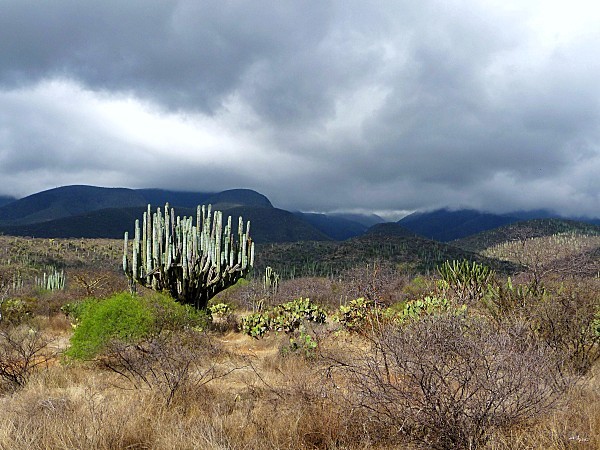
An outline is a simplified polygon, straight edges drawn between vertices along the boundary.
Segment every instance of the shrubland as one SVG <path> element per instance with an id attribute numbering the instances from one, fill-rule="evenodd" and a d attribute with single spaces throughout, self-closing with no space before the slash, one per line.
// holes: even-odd
<path id="1" fill-rule="evenodd" d="M 476 262 L 449 261 L 428 274 L 410 272 L 403 266 L 374 260 L 329 277 L 280 278 L 268 284 L 262 273 L 236 284 L 210 300 L 208 310 L 200 312 L 176 302 L 167 295 L 140 288 L 135 296 L 126 291 L 128 282 L 107 264 L 86 264 L 86 260 L 60 260 L 53 252 L 64 252 L 76 244 L 50 242 L 56 265 L 65 270 L 67 281 L 65 289 L 51 290 L 13 284 L 15 266 L 4 266 L 0 329 L 0 448 L 163 449 L 172 448 L 289 449 L 427 448 L 456 449 L 596 449 L 600 444 L 600 279 L 586 274 L 566 276 L 558 270 L 503 275 Z M 17 245 L 43 254 L 42 242 Z M 41 270 L 41 266 L 20 266 L 22 276 Z M 102 261 L 111 250 L 105 249 L 87 260 Z M 25 251 L 18 257 L 27 260 Z"/>

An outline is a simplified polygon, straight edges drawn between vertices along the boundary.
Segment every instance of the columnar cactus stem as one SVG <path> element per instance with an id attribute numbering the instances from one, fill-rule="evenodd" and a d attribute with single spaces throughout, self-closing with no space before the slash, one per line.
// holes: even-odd
<path id="1" fill-rule="evenodd" d="M 140 232 L 139 219 L 136 219 L 135 224 L 134 240 L 132 253 L 132 265 L 131 269 L 135 279 L 139 276 L 139 262 L 140 254 L 139 256 L 140 238 Z M 127 246 L 125 249 L 126 253 L 128 251 Z"/>
<path id="2" fill-rule="evenodd" d="M 231 217 L 228 217 L 224 230 L 221 211 L 212 211 L 212 206 L 198 206 L 196 220 L 192 217 L 175 217 L 174 210 L 166 203 L 163 215 L 159 207 L 154 215 L 149 204 L 142 218 L 143 226 L 140 233 L 139 219 L 135 221 L 135 237 L 131 246 L 132 259 L 130 264 L 129 257 L 129 235 L 125 233 L 123 269 L 132 282 L 157 290 L 168 290 L 174 298 L 183 303 L 194 305 L 197 309 L 206 308 L 208 300 L 219 292 L 234 284 L 252 268 L 254 259 L 254 245 L 249 233 L 250 221 L 245 227 L 241 216 L 238 222 L 238 238 L 234 240 Z"/>

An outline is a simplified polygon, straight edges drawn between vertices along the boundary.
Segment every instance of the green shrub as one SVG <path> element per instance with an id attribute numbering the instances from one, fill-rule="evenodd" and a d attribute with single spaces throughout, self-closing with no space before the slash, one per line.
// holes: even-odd
<path id="1" fill-rule="evenodd" d="M 64 313 L 66 317 L 70 319 L 75 326 L 84 314 L 93 304 L 98 303 L 101 299 L 92 298 L 88 298 L 83 300 L 67 303 L 63 305 L 60 309 Z"/>
<path id="2" fill-rule="evenodd" d="M 210 312 L 206 310 L 198 310 L 190 305 L 185 305 L 175 301 L 173 298 L 166 294 L 155 293 L 143 300 L 151 309 L 153 314 L 155 326 L 155 332 L 159 332 L 163 330 L 169 330 L 173 331 L 188 328 L 204 329 L 211 320 Z"/>
<path id="3" fill-rule="evenodd" d="M 207 316 L 195 310 L 191 307 L 179 304 L 167 295 L 156 293 L 146 298 L 134 296 L 128 293 L 120 293 L 104 300 L 90 299 L 83 301 L 79 306 L 71 306 L 70 309 L 78 320 L 78 324 L 71 339 L 71 346 L 67 352 L 67 356 L 77 359 L 91 359 L 103 350 L 108 343 L 114 340 L 130 343 L 158 334 L 164 330 L 177 330 L 185 328 L 206 326 Z"/>

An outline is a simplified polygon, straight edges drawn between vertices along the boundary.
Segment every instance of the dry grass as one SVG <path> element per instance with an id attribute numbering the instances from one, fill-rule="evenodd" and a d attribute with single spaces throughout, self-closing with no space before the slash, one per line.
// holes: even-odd
<path id="1" fill-rule="evenodd" d="M 325 386 L 320 382 L 319 368 L 311 362 L 295 357 L 282 358 L 278 352 L 280 337 L 258 341 L 236 335 L 223 340 L 228 349 L 212 356 L 221 363 L 225 362 L 238 369 L 229 375 L 187 392 L 167 406 L 159 393 L 151 389 L 123 389 L 121 379 L 114 374 L 81 364 L 56 365 L 36 374 L 23 390 L 0 399 L 0 449 L 47 449 L 51 448 L 88 449 L 106 449 L 135 448 L 144 449 L 229 448 L 233 449 L 334 448 L 335 442 L 341 438 L 339 424 L 342 411 L 324 393 Z"/>
<path id="2" fill-rule="evenodd" d="M 563 400 L 559 408 L 539 422 L 528 427 L 513 430 L 507 435 L 495 435 L 489 446 L 489 450 L 514 450 L 521 449 L 544 450 L 563 450 L 568 449 L 595 450 L 600 448 L 600 365 L 597 364 L 591 376 L 580 379 Z"/>
<path id="3" fill-rule="evenodd" d="M 0 397 L 0 449 L 262 449 L 322 449 L 396 448 L 382 436 L 373 435 L 368 414 L 349 405 L 341 391 L 346 386 L 337 379 L 335 385 L 327 370 L 331 360 L 327 358 L 306 359 L 299 356 L 283 356 L 279 350 L 287 342 L 284 334 L 255 340 L 237 333 L 214 335 L 219 349 L 204 356 L 212 363 L 237 369 L 204 385 L 192 386 L 167 405 L 160 391 L 148 388 L 130 389 L 120 376 L 93 365 L 75 364 L 52 364 L 35 373 L 23 389 Z M 494 436 L 487 447 L 496 450 L 526 448 L 542 449 L 599 448 L 600 440 L 600 369 L 597 364 L 590 377 L 582 379 L 555 412 L 536 424 Z M 323 337 L 322 348 L 327 355 L 344 355 L 349 347 L 368 346 L 360 337 L 343 335 Z M 64 344 L 65 331 L 57 326 L 58 336 Z"/>

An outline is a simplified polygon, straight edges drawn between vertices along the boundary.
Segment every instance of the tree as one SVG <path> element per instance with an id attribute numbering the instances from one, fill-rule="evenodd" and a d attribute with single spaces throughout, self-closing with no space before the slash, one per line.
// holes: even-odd
<path id="1" fill-rule="evenodd" d="M 159 291 L 167 291 L 179 302 L 192 305 L 198 309 L 205 309 L 209 299 L 221 291 L 233 285 L 253 267 L 254 253 L 254 245 L 249 234 L 250 222 L 244 227 L 243 219 L 239 216 L 237 238 L 233 235 L 231 215 L 223 231 L 222 213 L 218 210 L 211 213 L 212 207 L 198 206 L 196 220 L 192 217 L 176 217 L 174 210 L 166 203 L 163 215 L 159 207 L 153 215 L 150 204 L 143 216 L 141 230 L 139 220 L 135 221 L 135 234 L 131 249 L 131 261 L 129 257 L 129 239 L 126 231 L 124 242 L 123 269 L 129 279 L 133 291 L 137 284 Z"/>

